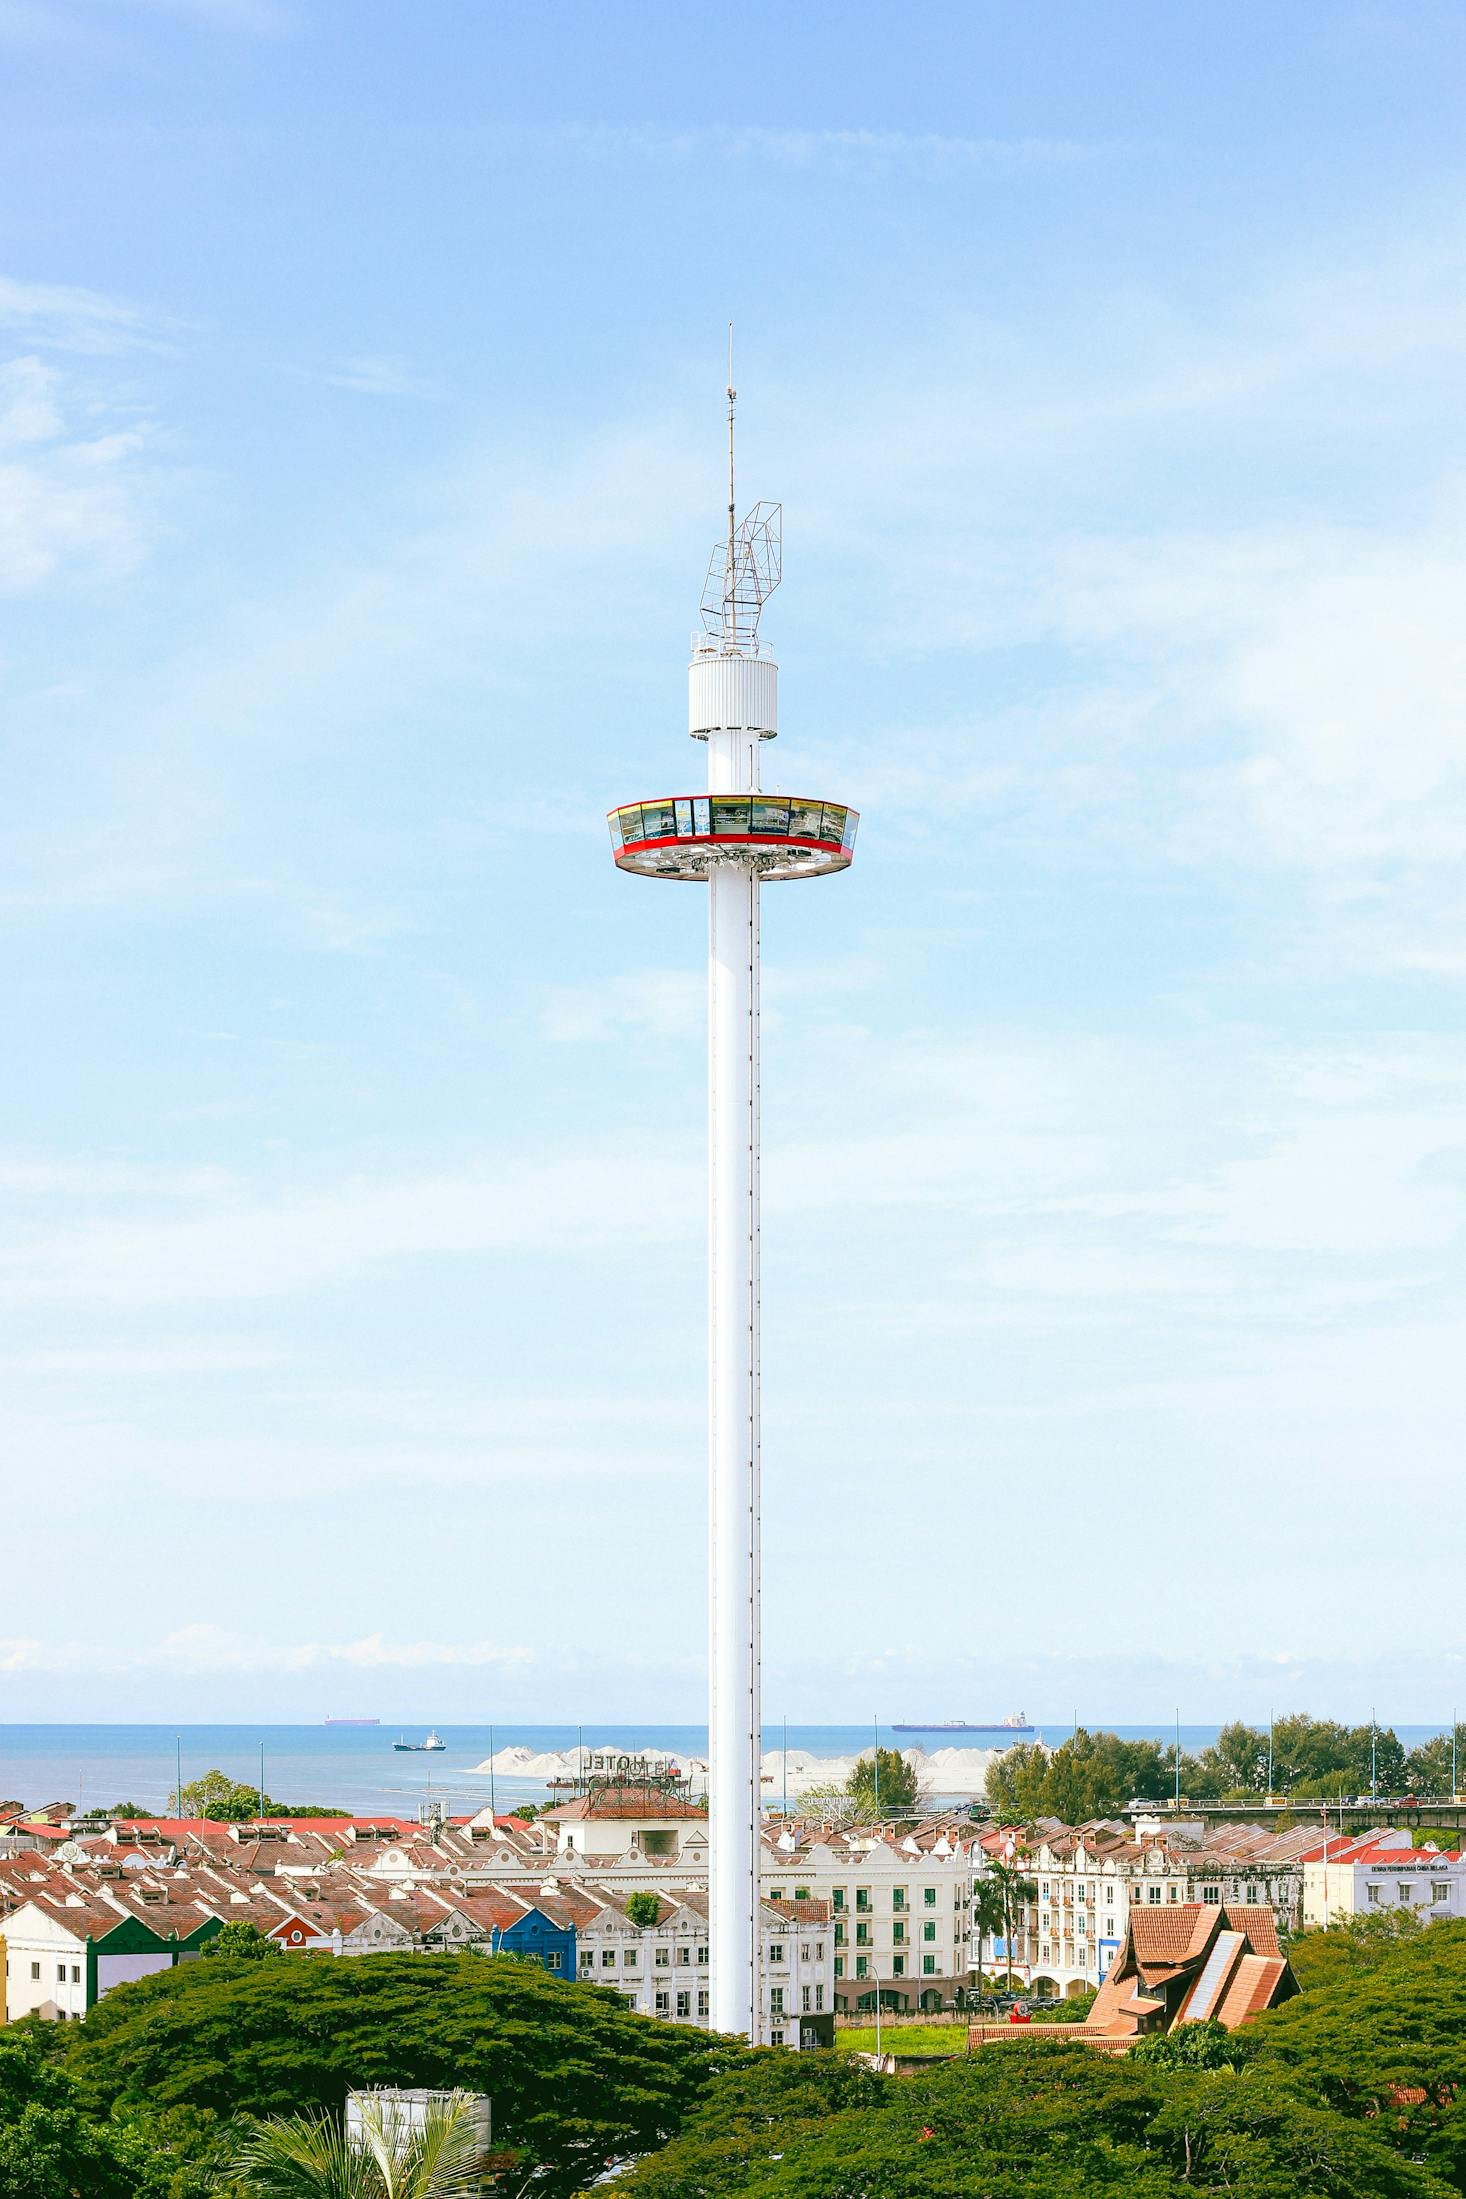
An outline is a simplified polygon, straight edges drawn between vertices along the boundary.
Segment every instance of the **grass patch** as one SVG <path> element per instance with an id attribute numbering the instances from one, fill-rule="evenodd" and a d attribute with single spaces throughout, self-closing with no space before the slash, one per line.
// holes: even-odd
<path id="1" fill-rule="evenodd" d="M 938 2055 L 963 2054 L 966 2050 L 966 2025 L 959 2023 L 925 2025 L 883 2025 L 881 2044 L 884 2051 L 905 2055 Z M 877 2047 L 874 2023 L 868 2026 L 838 2027 L 836 2031 L 836 2051 L 842 2053 L 873 2053 Z"/>

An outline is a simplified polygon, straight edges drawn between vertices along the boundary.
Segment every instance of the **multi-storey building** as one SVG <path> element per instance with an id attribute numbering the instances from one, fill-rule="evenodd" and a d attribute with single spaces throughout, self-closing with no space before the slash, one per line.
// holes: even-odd
<path id="1" fill-rule="evenodd" d="M 1402 1831 L 1376 1832 L 1364 1836 L 1340 1835 L 1324 1842 L 1314 1833 L 1314 1845 L 1302 1860 L 1302 1909 L 1304 1925 L 1328 1927 L 1359 1915 L 1377 1914 L 1387 1910 L 1407 1910 L 1429 1922 L 1466 1915 L 1466 1854 L 1413 1846 L 1411 1833 Z"/>
<path id="2" fill-rule="evenodd" d="M 815 1899 L 828 1904 L 831 1923 L 835 2006 L 843 2013 L 875 2008 L 877 1993 L 883 2010 L 933 2010 L 952 2005 L 969 1982 L 970 1916 L 973 1855 L 969 1825 L 951 1817 L 918 1824 L 844 1828 L 785 1826 L 764 1833 L 760 1882 L 768 1901 Z"/>
<path id="3" fill-rule="evenodd" d="M 708 1899 L 705 1891 L 669 1890 L 659 1895 L 622 1893 L 592 1882 L 578 1881 L 560 1890 L 576 1908 L 579 1976 L 615 1990 L 637 2011 L 666 2020 L 706 2027 L 710 2019 Z M 834 2011 L 831 1922 L 827 1903 L 810 1898 L 761 1902 L 759 1915 L 760 1967 L 764 2035 L 770 2044 L 800 2050 L 833 2043 Z M 627 1905 L 650 1907 L 655 1901 L 656 1915 L 632 1916 Z"/>
<path id="4" fill-rule="evenodd" d="M 1009 1967 L 1039 1994 L 1073 1995 L 1099 1985 L 1119 1951 L 1131 1908 L 1232 1904 L 1269 1907 L 1279 1928 L 1295 1928 L 1302 1918 L 1301 1854 L 1319 1841 L 1316 1828 L 1296 1828 L 1284 1834 L 1244 1824 L 1205 1827 L 1202 1823 L 1130 1826 L 1106 1819 L 1073 1829 L 1049 1820 L 1023 1834 L 1013 1830 L 982 1835 L 978 1878 L 997 1861 L 1014 1862 L 1037 1893 L 1015 1909 L 1011 1957 L 1002 1933 L 993 1936 L 987 1967 Z"/>

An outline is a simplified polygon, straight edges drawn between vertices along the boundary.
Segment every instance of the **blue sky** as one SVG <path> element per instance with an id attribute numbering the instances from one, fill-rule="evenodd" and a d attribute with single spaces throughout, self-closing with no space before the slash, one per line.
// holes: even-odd
<path id="1" fill-rule="evenodd" d="M 614 801 L 695 784 L 704 758 L 684 738 L 684 652 L 719 511 L 723 326 L 737 321 L 744 487 L 785 503 L 785 582 L 765 621 L 782 664 L 783 730 L 766 777 L 862 809 L 854 870 L 765 900 L 766 1707 L 773 1716 L 1266 1714 L 1269 1705 L 1427 1719 L 1462 1701 L 1466 1253 L 1466 197 L 1463 8 L 1442 4 L 630 8 L 300 0 L 0 0 L 0 985 L 0 1436 L 5 1458 L 5 1715 L 696 1718 L 703 1693 L 703 907 L 613 871 L 601 814 Z"/>

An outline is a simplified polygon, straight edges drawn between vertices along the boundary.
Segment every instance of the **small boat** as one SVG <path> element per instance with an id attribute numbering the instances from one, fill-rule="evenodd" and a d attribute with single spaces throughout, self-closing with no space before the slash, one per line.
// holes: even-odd
<path id="1" fill-rule="evenodd" d="M 380 1725 L 380 1719 L 373 1717 L 326 1717 L 323 1722 L 328 1726 L 365 1727 L 374 1727 Z"/>
<path id="2" fill-rule="evenodd" d="M 444 1750 L 446 1745 L 434 1729 L 422 1742 L 409 1742 L 404 1738 L 400 1738 L 393 1746 L 396 1752 L 432 1752 Z"/>

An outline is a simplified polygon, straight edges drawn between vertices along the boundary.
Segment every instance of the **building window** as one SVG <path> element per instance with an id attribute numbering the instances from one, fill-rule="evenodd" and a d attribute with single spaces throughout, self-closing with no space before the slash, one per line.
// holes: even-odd
<path id="1" fill-rule="evenodd" d="M 1399 1900 L 1402 1904 L 1409 1904 L 1413 1897 L 1413 1883 L 1399 1882 L 1397 1888 Z"/>
<path id="2" fill-rule="evenodd" d="M 785 1897 L 783 1888 L 771 1888 L 767 1897 L 770 1901 L 782 1901 Z"/>
<path id="3" fill-rule="evenodd" d="M 62 1963 L 57 1965 L 57 1976 L 58 1982 L 65 1983 L 67 1980 L 67 1969 L 66 1964 Z"/>
<path id="4" fill-rule="evenodd" d="M 1431 1899 L 1433 1903 L 1444 1903 L 1449 1901 L 1450 1891 L 1449 1882 L 1432 1882 L 1431 1889 Z"/>
<path id="5" fill-rule="evenodd" d="M 1159 1905 L 1162 1898 L 1162 1889 L 1157 1885 L 1152 1885 L 1146 1888 L 1146 1899 L 1150 1905 Z"/>
<path id="6" fill-rule="evenodd" d="M 33 1981 L 39 1981 L 41 1974 L 41 1965 L 39 1961 L 33 1961 L 31 1964 L 31 1977 Z"/>
<path id="7" fill-rule="evenodd" d="M 923 1941 L 930 1943 L 936 1941 L 937 1929 L 934 1922 L 926 1922 L 923 1926 Z"/>
<path id="8" fill-rule="evenodd" d="M 708 1948 L 706 1945 L 699 1945 L 697 1949 L 697 1961 L 699 1965 L 707 1965 L 709 1957 Z"/>
<path id="9" fill-rule="evenodd" d="M 857 1923 L 856 1932 L 856 1945 L 861 1946 L 869 1946 L 871 1942 L 871 1931 L 868 1923 Z"/>
<path id="10" fill-rule="evenodd" d="M 785 1958 L 785 1948 L 783 1943 L 775 1942 L 770 1945 L 769 1954 L 771 1962 L 782 1963 Z"/>
<path id="11" fill-rule="evenodd" d="M 710 2002 L 708 1990 L 699 1990 L 697 1998 L 698 2004 L 698 2016 L 704 2018 L 708 2017 Z"/>
<path id="12" fill-rule="evenodd" d="M 868 1911 L 871 1905 L 870 1898 L 870 1889 L 866 1887 L 856 1887 L 856 1911 Z"/>
<path id="13" fill-rule="evenodd" d="M 824 1984 L 815 1984 L 815 2012 L 823 2012 L 824 2006 Z"/>
<path id="14" fill-rule="evenodd" d="M 906 1959 L 904 1955 L 897 1955 L 892 1958 L 892 1975 L 899 1977 L 904 1976 L 906 1969 Z"/>
<path id="15" fill-rule="evenodd" d="M 1220 1905 L 1221 1891 L 1219 1886 L 1207 1886 L 1202 1889 L 1203 1903 L 1211 1905 Z"/>
<path id="16" fill-rule="evenodd" d="M 923 1889 L 924 1906 L 929 1907 L 935 1907 L 937 1902 L 937 1889 L 933 1887 L 928 1887 Z"/>
<path id="17" fill-rule="evenodd" d="M 1114 1901 L 1114 1887 L 1113 1883 L 1107 1883 L 1105 1887 L 1105 1901 L 1107 1906 L 1112 1906 Z"/>
<path id="18" fill-rule="evenodd" d="M 614 1949 L 609 1948 L 601 1950 L 601 1967 L 610 1968 L 614 1967 L 616 1958 Z"/>
<path id="19" fill-rule="evenodd" d="M 770 2045 L 781 2048 L 785 2042 L 785 2036 L 782 2028 L 770 2030 Z"/>
<path id="20" fill-rule="evenodd" d="M 846 1928 L 843 1921 L 836 1921 L 834 1928 L 834 1940 L 837 1947 L 846 1944 Z"/>
<path id="21" fill-rule="evenodd" d="M 671 1950 L 665 1946 L 656 1946 L 654 1954 L 654 1966 L 661 1967 L 669 1967 L 671 1960 Z"/>
<path id="22" fill-rule="evenodd" d="M 807 1985 L 802 1988 L 801 2013 L 810 2013 L 812 2008 L 811 1988 Z"/>
<path id="23" fill-rule="evenodd" d="M 1050 1881 L 1043 1881 L 1041 1884 L 1041 1897 L 1045 1902 L 1050 1899 Z"/>
<path id="24" fill-rule="evenodd" d="M 869 1972 L 868 1958 L 862 1955 L 856 1957 L 855 1970 L 855 1978 L 862 1979 L 868 1976 Z"/>
<path id="25" fill-rule="evenodd" d="M 626 1968 L 634 1968 L 638 1966 L 638 1951 L 634 1948 L 626 1948 L 623 1955 L 623 1963 Z"/>
<path id="26" fill-rule="evenodd" d="M 691 1965 L 691 1948 L 685 1944 L 680 1944 L 676 1950 L 676 1957 L 678 1965 Z"/>
<path id="27" fill-rule="evenodd" d="M 802 1962 L 810 1962 L 812 1953 L 811 1944 L 805 1941 L 800 1943 L 799 1958 Z"/>
<path id="28" fill-rule="evenodd" d="M 679 1991 L 676 1996 L 676 2014 L 679 2020 L 685 2020 L 690 2016 L 691 2008 L 691 1995 L 689 1991 Z"/>
<path id="29" fill-rule="evenodd" d="M 1366 1887 L 1367 1899 L 1370 1904 L 1379 1904 L 1381 1897 L 1382 1888 L 1377 1883 L 1371 1883 Z"/>
<path id="30" fill-rule="evenodd" d="M 841 1912 L 846 1906 L 846 1893 L 843 1887 L 837 1886 L 832 1889 L 831 1899 L 833 1912 Z"/>
<path id="31" fill-rule="evenodd" d="M 823 1962 L 825 1958 L 825 1944 L 822 1940 L 815 1943 L 815 1957 L 816 1961 Z"/>
<path id="32" fill-rule="evenodd" d="M 934 1955 L 923 1955 L 922 1962 L 922 1974 L 930 1976 L 936 1974 L 936 1959 Z"/>
<path id="33" fill-rule="evenodd" d="M 905 1925 L 900 1920 L 893 1922 L 892 1931 L 893 1943 L 897 1945 L 905 1944 Z"/>
<path id="34" fill-rule="evenodd" d="M 837 1980 L 845 1978 L 845 1959 L 842 1955 L 834 1957 L 833 1970 L 834 1976 Z"/>
<path id="35" fill-rule="evenodd" d="M 1169 1886 L 1167 1890 L 1168 1900 L 1173 1903 L 1180 1901 L 1180 1889 L 1179 1885 L 1173 1882 Z"/>
<path id="36" fill-rule="evenodd" d="M 795 1886 L 794 1897 L 797 1900 L 808 1900 L 810 1897 L 810 1890 L 808 1886 Z"/>
<path id="37" fill-rule="evenodd" d="M 776 1986 L 770 1988 L 770 2014 L 775 2017 L 782 2017 L 784 2010 L 784 1990 L 782 1986 Z"/>
<path id="38" fill-rule="evenodd" d="M 562 1956 L 560 1951 L 556 1950 L 547 1951 L 546 1960 L 547 1968 L 552 1972 L 560 1972 L 562 1968 Z"/>
<path id="39" fill-rule="evenodd" d="M 667 1991 L 660 1991 L 655 1994 L 654 2002 L 655 2012 L 659 2015 L 665 2015 L 669 2013 L 670 2007 L 670 1997 Z"/>
<path id="40" fill-rule="evenodd" d="M 906 1906 L 906 1889 L 900 1886 L 892 1888 L 892 1909 L 897 1912 L 904 1910 Z"/>
<path id="41" fill-rule="evenodd" d="M 583 1974 L 593 1971 L 594 1965 L 594 1955 L 588 1951 L 583 1951 L 580 1957 L 580 1969 Z"/>

